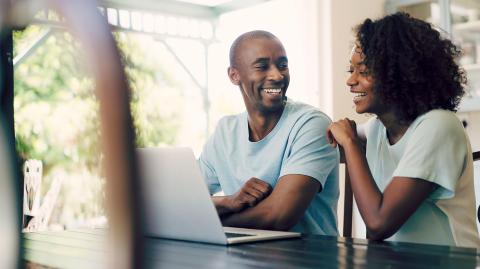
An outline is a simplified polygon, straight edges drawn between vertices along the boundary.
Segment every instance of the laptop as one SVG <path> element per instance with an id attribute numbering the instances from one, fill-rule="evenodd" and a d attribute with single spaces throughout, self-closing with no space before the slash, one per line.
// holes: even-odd
<path id="1" fill-rule="evenodd" d="M 250 229 L 227 227 L 223 227 L 210 196 L 207 186 L 202 177 L 192 150 L 188 148 L 170 147 L 172 148 L 149 148 L 137 149 L 140 171 L 142 178 L 142 194 L 145 216 L 145 229 L 148 236 L 225 245 L 267 240 L 300 237 L 300 233 Z"/>

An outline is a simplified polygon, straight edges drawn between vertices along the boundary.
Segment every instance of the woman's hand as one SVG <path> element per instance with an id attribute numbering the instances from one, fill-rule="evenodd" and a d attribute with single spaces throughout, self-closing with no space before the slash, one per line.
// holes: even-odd
<path id="1" fill-rule="evenodd" d="M 352 141 L 358 140 L 358 138 L 355 121 L 345 118 L 345 119 L 334 122 L 326 129 L 327 134 L 327 138 L 332 147 L 336 147 L 337 145 L 344 146 L 347 142 Z"/>

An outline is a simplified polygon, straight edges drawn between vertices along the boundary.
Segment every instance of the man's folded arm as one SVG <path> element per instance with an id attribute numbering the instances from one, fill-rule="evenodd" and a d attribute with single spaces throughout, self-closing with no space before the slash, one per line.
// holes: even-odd
<path id="1" fill-rule="evenodd" d="M 213 196 L 212 200 L 215 206 L 220 217 L 222 217 L 227 214 L 236 213 L 243 210 L 247 207 L 252 207 L 265 198 L 271 193 L 272 187 L 267 183 L 257 178 L 250 178 L 242 187 L 242 188 L 232 195 L 226 196 Z"/>
<path id="2" fill-rule="evenodd" d="M 259 202 L 256 206 L 250 207 L 240 212 L 228 215 L 222 217 L 222 225 L 227 226 L 260 229 L 277 230 L 286 231 L 293 227 L 298 222 L 305 212 L 315 195 L 321 188 L 321 184 L 315 179 L 306 175 L 294 174 L 290 174 L 281 177 L 278 183 L 269 196 Z"/>

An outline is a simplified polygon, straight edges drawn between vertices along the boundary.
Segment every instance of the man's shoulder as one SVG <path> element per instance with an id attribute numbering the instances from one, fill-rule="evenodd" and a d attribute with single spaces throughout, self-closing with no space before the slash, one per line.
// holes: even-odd
<path id="1" fill-rule="evenodd" d="M 223 116 L 218 122 L 216 128 L 216 133 L 220 132 L 221 133 L 227 131 L 229 132 L 241 127 L 243 122 L 246 118 L 245 112 L 242 113 L 233 115 L 231 115 Z"/>
<path id="2" fill-rule="evenodd" d="M 296 121 L 316 123 L 330 124 L 332 122 L 329 116 L 317 108 L 311 105 L 302 102 L 294 101 L 289 99 L 288 104 L 290 108 L 289 111 L 289 116 Z"/>

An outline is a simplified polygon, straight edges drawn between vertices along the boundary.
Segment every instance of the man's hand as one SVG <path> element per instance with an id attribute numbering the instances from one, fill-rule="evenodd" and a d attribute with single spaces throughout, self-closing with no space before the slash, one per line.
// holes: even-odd
<path id="1" fill-rule="evenodd" d="M 241 211 L 248 207 L 253 207 L 270 194 L 273 188 L 267 183 L 257 178 L 251 178 L 234 194 L 229 196 L 217 197 L 211 197 L 214 203 L 220 216 L 227 214 L 240 212 Z"/>
<path id="2" fill-rule="evenodd" d="M 272 189 L 270 185 L 264 181 L 256 178 L 250 178 L 242 187 L 241 189 L 234 194 L 230 196 L 228 196 L 229 206 L 232 212 L 237 212 L 241 211 L 247 207 L 252 207 L 262 200 L 270 194 Z"/>

